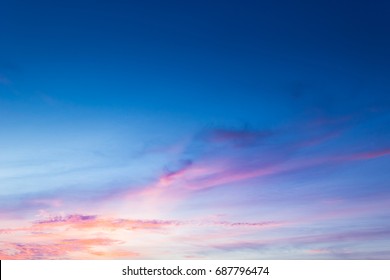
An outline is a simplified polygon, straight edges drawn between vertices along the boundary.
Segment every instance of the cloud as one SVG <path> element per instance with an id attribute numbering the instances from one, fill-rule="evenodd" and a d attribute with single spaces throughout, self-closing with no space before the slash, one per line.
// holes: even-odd
<path id="1" fill-rule="evenodd" d="M 201 139 L 207 142 L 214 144 L 230 144 L 237 147 L 242 147 L 258 145 L 262 141 L 273 135 L 272 131 L 252 130 L 248 128 L 238 129 L 217 128 L 213 129 L 207 130 L 201 133 Z"/>
<path id="2" fill-rule="evenodd" d="M 151 257 L 145 247 L 142 256 L 139 252 L 139 246 L 147 240 L 147 247 L 156 249 L 162 247 L 162 252 L 166 246 L 175 246 L 183 240 L 183 244 L 204 243 L 204 238 L 209 235 L 209 241 L 218 238 L 228 238 L 230 232 L 238 235 L 250 232 L 257 232 L 286 226 L 281 222 L 270 221 L 258 222 L 234 222 L 215 220 L 157 220 L 125 219 L 101 217 L 96 215 L 87 215 L 75 214 L 64 216 L 54 216 L 50 218 L 36 221 L 25 227 L 5 229 L 0 230 L 0 258 L 5 259 L 106 259 Z M 162 244 L 158 243 L 160 238 L 167 241 Z M 80 236 L 90 236 L 90 238 L 80 238 Z M 200 233 L 202 238 L 197 238 Z M 177 240 L 172 240 L 175 235 Z M 156 255 L 156 251 L 150 253 Z M 23 242 L 18 240 L 29 240 Z M 1 241 L 4 237 L 6 241 Z"/>
<path id="3" fill-rule="evenodd" d="M 85 187 L 53 189 L 41 192 L 2 198 L 0 209 L 9 224 L 3 223 L 0 233 L 5 249 L 0 252 L 6 258 L 126 258 L 152 257 L 152 251 L 158 257 L 177 256 L 171 252 L 176 251 L 181 256 L 199 256 L 199 250 L 207 247 L 210 254 L 220 251 L 239 251 L 284 250 L 291 247 L 313 257 L 336 256 L 342 253 L 339 249 L 350 240 L 367 244 L 373 240 L 382 240 L 389 234 L 386 230 L 351 232 L 336 228 L 335 224 L 342 221 L 354 226 L 359 223 L 348 219 L 364 219 L 377 216 L 386 209 L 385 203 L 350 200 L 331 205 L 320 202 L 332 201 L 357 194 L 343 185 L 327 189 L 326 183 L 332 183 L 328 172 L 322 178 L 319 170 L 334 168 L 339 171 L 343 168 L 385 158 L 390 153 L 386 146 L 378 146 L 373 149 L 355 146 L 346 148 L 344 140 L 348 133 L 346 129 L 330 122 L 322 126 L 286 128 L 272 131 L 245 128 L 241 129 L 214 128 L 196 133 L 173 157 L 171 152 L 155 174 L 155 168 L 150 176 L 122 185 L 115 182 L 108 186 L 89 188 Z M 313 234 L 319 225 L 325 225 L 324 234 Z M 313 183 L 308 181 L 311 169 L 316 173 Z M 216 219 L 201 219 L 219 213 L 224 214 Z M 91 241 L 78 241 L 83 236 L 89 236 Z M 104 243 L 104 239 L 111 239 L 113 243 Z M 75 246 L 71 247 L 69 240 L 74 240 Z M 46 245 L 50 247 L 48 252 L 43 249 Z M 118 212 L 124 215 L 118 219 Z M 23 244 L 17 240 L 27 240 Z M 334 245 L 337 250 L 330 249 Z"/>
<path id="4" fill-rule="evenodd" d="M 52 217 L 48 219 L 35 221 L 31 226 L 11 229 L 0 229 L 0 233 L 7 234 L 14 232 L 23 231 L 29 232 L 51 230 L 63 230 L 67 228 L 79 229 L 80 230 L 91 229 L 114 230 L 149 230 L 166 228 L 170 227 L 187 226 L 203 227 L 204 226 L 225 227 L 246 228 L 267 228 L 283 226 L 286 223 L 273 221 L 255 222 L 230 222 L 226 221 L 204 220 L 180 221 L 182 220 L 159 220 L 155 219 L 151 220 L 131 219 L 124 219 L 106 218 L 93 215 L 84 215 L 74 214 L 72 215 Z"/>
<path id="5" fill-rule="evenodd" d="M 161 173 L 145 180 L 150 182 L 141 182 L 120 186 L 112 186 L 89 189 L 85 188 L 69 188 L 53 189 L 49 191 L 9 197 L 2 199 L 0 209 L 1 215 L 11 217 L 29 216 L 33 213 L 55 209 L 59 211 L 66 211 L 77 205 L 88 205 L 92 207 L 99 207 L 104 212 L 105 207 L 111 207 L 114 201 L 117 205 L 127 204 L 131 201 L 134 209 L 144 209 L 154 216 L 163 209 L 174 209 L 177 204 L 190 199 L 199 191 L 236 186 L 242 191 L 243 183 L 251 180 L 259 185 L 263 178 L 277 178 L 282 181 L 284 175 L 305 176 L 305 171 L 314 167 L 333 167 L 354 161 L 360 161 L 371 160 L 389 155 L 390 150 L 386 148 L 356 152 L 340 151 L 331 147 L 322 145 L 339 140 L 345 132 L 336 124 L 336 128 L 331 121 L 329 127 L 315 126 L 310 129 L 305 128 L 298 133 L 293 129 L 267 131 L 252 129 L 247 127 L 239 129 L 215 128 L 204 130 L 195 136 L 180 153 L 166 163 L 165 167 L 161 168 Z"/>
<path id="6" fill-rule="evenodd" d="M 150 220 L 142 220 L 122 219 L 102 218 L 97 216 L 87 215 L 69 215 L 64 217 L 54 217 L 48 220 L 43 220 L 35 222 L 32 228 L 41 230 L 55 228 L 63 227 L 67 227 L 82 230 L 95 228 L 105 230 L 138 230 L 145 229 L 149 230 L 154 229 L 158 229 L 169 226 L 175 226 L 183 224 L 179 221 Z"/>
<path id="7" fill-rule="evenodd" d="M 330 252 L 330 250 L 328 249 L 308 249 L 307 252 L 309 254 L 329 254 Z"/>
<path id="8" fill-rule="evenodd" d="M 380 229 L 361 230 L 357 230 L 344 232 L 315 235 L 310 236 L 298 237 L 289 238 L 288 241 L 290 241 L 294 244 L 318 244 L 325 243 L 342 242 L 346 242 L 366 240 L 385 239 L 390 238 L 390 228 L 378 228 Z"/>
<path id="9" fill-rule="evenodd" d="M 285 223 L 272 221 L 258 222 L 234 222 L 224 221 L 194 220 L 190 221 L 172 220 L 148 220 L 126 219 L 110 219 L 98 218 L 95 216 L 82 216 L 83 218 L 79 218 L 80 215 L 71 215 L 65 218 L 65 222 L 79 225 L 85 223 L 83 224 L 88 224 L 92 221 L 97 221 L 93 226 L 109 225 L 110 228 L 126 229 L 131 230 L 146 229 L 161 228 L 165 227 L 190 226 L 199 226 L 197 227 L 208 226 L 233 227 L 240 228 L 238 227 L 247 228 L 263 228 L 279 226 L 283 225 Z M 47 221 L 42 221 L 38 224 L 47 223 Z M 78 218 L 72 218 L 76 216 Z"/>
<path id="10" fill-rule="evenodd" d="M 387 228 L 378 228 L 378 229 L 346 231 L 344 232 L 333 232 L 321 234 L 276 238 L 264 238 L 260 241 L 242 241 L 236 242 L 215 244 L 213 248 L 224 251 L 235 251 L 250 250 L 261 251 L 270 253 L 271 250 L 282 251 L 288 250 L 291 252 L 295 252 L 299 254 L 303 251 L 304 254 L 312 254 L 310 255 L 325 254 L 330 259 L 344 259 L 345 257 L 343 248 L 354 248 L 354 244 L 368 241 L 372 242 L 379 241 L 386 241 L 390 236 L 390 230 Z M 358 257 L 354 257 L 351 251 L 348 258 L 361 258 L 365 259 L 365 254 L 362 254 Z M 313 249 L 313 246 L 322 247 L 321 249 Z M 291 253 L 287 258 L 295 258 Z M 386 257 L 387 259 L 389 256 L 388 251 Z"/>
<path id="11" fill-rule="evenodd" d="M 1 246 L 0 253 L 0 259 L 7 260 L 28 260 L 51 259 L 76 259 L 81 257 L 94 259 L 99 258 L 105 259 L 115 257 L 134 257 L 139 255 L 133 252 L 119 251 L 95 251 L 98 250 L 105 250 L 118 243 L 118 241 L 106 238 L 90 238 L 88 239 L 62 239 L 54 241 L 46 241 L 44 240 L 39 243 L 27 242 L 0 242 Z"/>
<path id="12" fill-rule="evenodd" d="M 370 151 L 364 151 L 357 153 L 352 154 L 338 157 L 334 158 L 337 160 L 345 161 L 349 161 L 368 160 L 378 158 L 388 156 L 390 155 L 390 148 L 384 148 L 386 149 L 382 149 Z"/>

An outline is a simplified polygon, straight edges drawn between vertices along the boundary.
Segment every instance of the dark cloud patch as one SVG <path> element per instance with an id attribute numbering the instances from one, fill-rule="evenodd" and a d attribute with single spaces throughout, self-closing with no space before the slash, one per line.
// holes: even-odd
<path id="1" fill-rule="evenodd" d="M 203 139 L 212 143 L 219 144 L 223 144 L 227 143 L 236 146 L 240 147 L 253 146 L 258 144 L 265 139 L 271 136 L 274 134 L 270 131 L 253 130 L 249 128 L 237 129 L 220 128 L 216 128 L 203 133 Z"/>

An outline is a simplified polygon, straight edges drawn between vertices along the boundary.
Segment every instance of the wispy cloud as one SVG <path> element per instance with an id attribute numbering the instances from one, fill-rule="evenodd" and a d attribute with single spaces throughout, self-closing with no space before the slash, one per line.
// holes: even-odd
<path id="1" fill-rule="evenodd" d="M 149 230 L 173 227 L 183 227 L 187 226 L 204 227 L 210 226 L 221 227 L 252 228 L 268 228 L 284 226 L 284 222 L 267 221 L 261 222 L 234 222 L 211 220 L 193 220 L 189 221 L 173 220 L 152 220 L 130 219 L 122 219 L 106 218 L 93 215 L 85 215 L 73 214 L 75 215 L 61 216 L 55 216 L 45 220 L 40 220 L 33 222 L 31 226 L 19 228 L 7 229 L 0 229 L 0 233 L 7 234 L 15 232 L 41 232 L 47 230 L 57 230 L 76 229 L 80 230 L 87 229 L 114 230 Z"/>

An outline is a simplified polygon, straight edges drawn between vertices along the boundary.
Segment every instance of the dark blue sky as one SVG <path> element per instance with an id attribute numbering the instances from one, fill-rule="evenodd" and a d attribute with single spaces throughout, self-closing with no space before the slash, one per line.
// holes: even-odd
<path id="1" fill-rule="evenodd" d="M 0 235 L 0 258 L 97 258 L 94 247 L 103 246 L 101 258 L 245 258 L 287 259 L 292 258 L 390 258 L 390 251 L 386 250 L 390 236 L 390 176 L 388 171 L 390 150 L 390 1 L 107 1 L 97 0 L 41 1 L 2 0 L 0 6 L 0 228 L 7 228 L 7 234 Z M 35 237 L 36 225 L 43 221 L 41 230 L 57 237 Z M 67 247 L 67 240 L 76 240 L 78 251 Z M 88 236 L 107 239 L 84 240 L 88 228 Z M 116 252 L 111 244 L 121 244 Z"/>
<path id="2" fill-rule="evenodd" d="M 0 69 L 3 76 L 13 81 L 20 92 L 43 92 L 62 101 L 90 106 L 137 108 L 156 110 L 209 114 L 218 114 L 221 108 L 243 118 L 252 117 L 247 111 L 255 113 L 263 100 L 279 103 L 280 116 L 291 117 L 291 106 L 300 106 L 292 98 L 307 98 L 314 93 L 320 104 L 312 104 L 326 108 L 331 101 L 353 107 L 346 99 L 361 99 L 362 92 L 372 87 L 377 91 L 370 101 L 373 106 L 380 106 L 387 97 L 390 55 L 389 16 L 389 5 L 387 1 L 314 1 L 301 1 L 297 4 L 292 1 L 152 1 L 68 1 L 64 2 L 42 1 L 3 1 L 0 18 L 1 38 Z M 236 108 L 237 102 L 246 105 L 245 109 Z M 312 100 L 305 100 L 304 108 L 309 103 L 317 103 Z M 356 109 L 362 109 L 363 104 L 358 104 Z"/>

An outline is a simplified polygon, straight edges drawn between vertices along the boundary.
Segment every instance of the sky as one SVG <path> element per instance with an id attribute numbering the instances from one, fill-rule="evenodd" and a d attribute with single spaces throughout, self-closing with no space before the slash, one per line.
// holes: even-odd
<path id="1" fill-rule="evenodd" d="M 390 16 L 389 1 L 286 1 L 209 1 L 41 0 L 2 0 L 0 11 L 0 259 L 390 259 Z"/>

